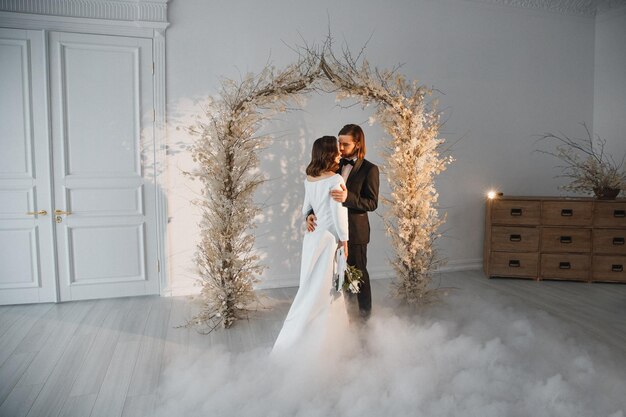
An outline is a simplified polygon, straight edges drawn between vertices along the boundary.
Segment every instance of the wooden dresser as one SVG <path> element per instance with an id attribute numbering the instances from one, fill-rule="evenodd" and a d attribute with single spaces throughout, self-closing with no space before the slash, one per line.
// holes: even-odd
<path id="1" fill-rule="evenodd" d="M 487 200 L 484 247 L 484 271 L 488 277 L 517 277 L 521 278 L 616 282 L 626 282 L 626 199 L 605 201 L 587 198 L 517 197 L 499 197 Z"/>

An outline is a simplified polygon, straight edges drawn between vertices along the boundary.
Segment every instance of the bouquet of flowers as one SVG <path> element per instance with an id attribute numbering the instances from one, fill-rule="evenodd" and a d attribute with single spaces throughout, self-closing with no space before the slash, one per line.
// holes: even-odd
<path id="1" fill-rule="evenodd" d="M 363 274 L 359 269 L 354 266 L 348 265 L 346 269 L 344 277 L 344 281 L 341 289 L 345 291 L 349 291 L 353 293 L 360 293 L 360 286 L 363 282 L 362 278 Z"/>
<path id="2" fill-rule="evenodd" d="M 349 291 L 356 294 L 360 292 L 360 286 L 362 283 L 363 272 L 354 266 L 348 265 L 344 253 L 343 248 L 339 248 L 336 254 L 335 267 L 336 265 L 333 284 L 333 288 L 335 292 Z"/>

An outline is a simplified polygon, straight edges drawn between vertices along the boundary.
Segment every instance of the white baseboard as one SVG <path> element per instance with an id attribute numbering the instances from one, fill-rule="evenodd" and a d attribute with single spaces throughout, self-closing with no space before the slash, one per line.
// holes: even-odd
<path id="1" fill-rule="evenodd" d="M 483 265 L 483 258 L 475 258 L 473 259 L 457 260 L 453 260 L 449 261 L 444 265 L 437 270 L 438 273 L 450 272 L 463 271 L 474 270 L 478 270 L 482 269 Z"/>
<path id="2" fill-rule="evenodd" d="M 282 274 L 259 282 L 254 288 L 258 290 L 282 288 L 297 287 L 299 282 L 299 276 L 295 274 Z M 449 261 L 435 272 L 437 273 L 454 272 L 461 271 L 478 270 L 482 268 L 482 258 L 473 258 L 475 259 L 455 260 Z M 394 278 L 394 274 L 393 270 L 389 265 L 385 266 L 372 267 L 368 268 L 370 275 L 370 279 L 374 280 Z M 183 287 L 171 288 L 162 296 L 183 296 L 196 295 L 200 293 L 200 286 L 181 286 Z"/>
<path id="3" fill-rule="evenodd" d="M 201 286 L 188 285 L 190 286 L 183 286 L 174 288 L 170 287 L 167 291 L 162 293 L 161 296 L 166 297 L 189 296 L 194 296 L 200 294 L 201 290 Z"/>

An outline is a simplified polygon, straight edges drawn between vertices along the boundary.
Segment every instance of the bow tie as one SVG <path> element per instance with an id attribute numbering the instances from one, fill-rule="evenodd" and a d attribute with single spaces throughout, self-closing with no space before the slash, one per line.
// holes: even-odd
<path id="1" fill-rule="evenodd" d="M 340 162 L 340 166 L 342 167 L 349 164 L 350 165 L 354 166 L 355 162 L 355 160 L 351 159 L 341 158 Z"/>

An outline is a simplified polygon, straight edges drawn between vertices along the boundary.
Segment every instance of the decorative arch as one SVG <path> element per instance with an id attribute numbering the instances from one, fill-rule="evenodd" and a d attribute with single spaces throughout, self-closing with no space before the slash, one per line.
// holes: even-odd
<path id="1" fill-rule="evenodd" d="M 390 196 L 381 198 L 388 208 L 383 218 L 394 252 L 391 262 L 396 275 L 393 287 L 395 296 L 412 306 L 425 302 L 433 292 L 428 289 L 433 270 L 438 262 L 434 244 L 445 218 L 440 218 L 436 206 L 438 195 L 433 184 L 435 176 L 446 169 L 452 158 L 441 154 L 443 139 L 439 138 L 440 118 L 431 89 L 414 81 L 410 82 L 395 69 L 389 70 L 372 69 L 366 59 L 352 56 L 346 48 L 339 57 L 333 53 L 330 38 L 320 49 L 300 48 L 296 62 L 281 70 L 267 65 L 259 74 L 249 74 L 239 81 L 224 80 L 218 96 L 210 98 L 207 108 L 187 130 L 196 138 L 191 150 L 197 170 L 189 174 L 203 183 L 202 199 L 198 203 L 202 210 L 201 237 L 195 257 L 202 286 L 203 309 L 186 324 L 209 332 L 221 325 L 227 329 L 237 320 L 245 316 L 256 299 L 253 285 L 265 267 L 254 251 L 254 218 L 261 208 L 253 202 L 254 191 L 265 181 L 259 171 L 259 154 L 270 138 L 256 135 L 262 124 L 312 92 L 319 91 L 336 94 L 338 99 L 356 99 L 364 106 L 376 105 L 375 117 L 389 135 L 385 148 L 383 169 L 391 190 Z"/>

